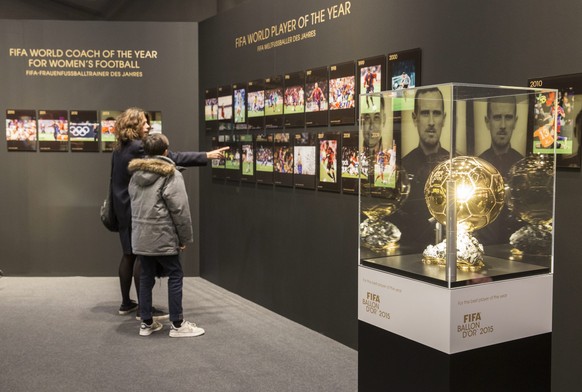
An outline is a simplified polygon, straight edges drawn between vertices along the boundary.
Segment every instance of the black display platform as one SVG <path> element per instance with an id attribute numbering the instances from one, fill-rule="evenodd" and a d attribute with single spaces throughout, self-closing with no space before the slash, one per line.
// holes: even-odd
<path id="1" fill-rule="evenodd" d="M 458 391 L 485 392 L 513 392 L 522 391 L 535 392 L 550 391 L 551 379 L 551 333 L 544 334 L 450 355 L 363 322 L 359 320 L 358 375 L 358 392 L 377 392 L 381 391 L 400 392 L 454 392 Z"/>
<path id="2" fill-rule="evenodd" d="M 518 261 L 510 259 L 511 255 L 509 246 L 504 246 L 487 247 L 484 259 L 485 266 L 482 270 L 475 272 L 457 270 L 457 281 L 451 282 L 450 287 L 459 287 L 467 285 L 527 276 L 550 273 L 550 256 L 524 256 Z M 417 250 L 398 248 L 391 256 L 378 256 L 367 250 L 361 250 L 361 264 L 366 266 L 401 275 L 445 287 L 449 287 L 446 278 L 444 266 L 428 265 L 422 262 L 422 253 Z"/>

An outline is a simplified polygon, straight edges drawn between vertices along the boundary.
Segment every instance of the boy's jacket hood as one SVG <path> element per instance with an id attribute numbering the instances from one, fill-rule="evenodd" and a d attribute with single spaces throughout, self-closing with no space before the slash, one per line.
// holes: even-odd
<path id="1" fill-rule="evenodd" d="M 169 158 L 162 156 L 158 156 L 150 158 L 142 158 L 134 159 L 129 163 L 128 168 L 129 171 L 135 179 L 136 184 L 142 187 L 152 185 L 159 177 L 169 177 L 174 175 L 175 165 Z"/>

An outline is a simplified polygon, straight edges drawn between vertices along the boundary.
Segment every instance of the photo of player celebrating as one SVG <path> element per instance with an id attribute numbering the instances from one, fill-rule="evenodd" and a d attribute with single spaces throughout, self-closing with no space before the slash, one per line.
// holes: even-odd
<path id="1" fill-rule="evenodd" d="M 349 76 L 330 80 L 330 110 L 348 109 L 355 108 L 355 76 Z"/>
<path id="2" fill-rule="evenodd" d="M 337 167 L 337 159 L 336 155 L 337 149 L 337 140 L 321 140 L 320 143 L 320 177 L 319 175 L 320 182 L 329 182 L 336 183 L 337 181 L 336 175 Z"/>
<path id="3" fill-rule="evenodd" d="M 324 111 L 328 109 L 327 98 L 326 100 L 327 92 L 327 85 L 326 81 L 322 80 L 311 83 L 306 83 L 306 93 L 307 97 L 306 102 L 306 112 L 311 112 Z"/>

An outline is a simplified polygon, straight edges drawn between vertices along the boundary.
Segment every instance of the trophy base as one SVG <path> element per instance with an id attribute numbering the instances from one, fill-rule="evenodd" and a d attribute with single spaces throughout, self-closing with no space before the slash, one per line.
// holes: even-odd
<path id="1" fill-rule="evenodd" d="M 386 255 L 393 255 L 399 246 L 398 242 L 401 237 L 401 232 L 396 225 L 388 221 L 382 220 L 377 220 L 367 219 L 360 224 L 360 238 L 362 246 L 375 252 Z"/>
<path id="2" fill-rule="evenodd" d="M 551 253 L 552 243 L 552 236 L 551 229 L 548 229 L 544 226 L 526 225 L 511 235 L 510 240 L 510 244 L 513 246 L 512 253 L 518 261 L 520 256 L 524 254 L 537 255 L 548 255 Z"/>
<path id="3" fill-rule="evenodd" d="M 483 261 L 484 253 L 483 247 L 475 237 L 467 233 L 459 233 L 457 236 L 457 269 L 464 271 L 469 271 L 474 272 L 482 269 L 486 266 Z M 446 239 L 436 245 L 428 245 L 424 251 L 422 261 L 426 264 L 446 267 L 446 252 L 447 244 Z"/>

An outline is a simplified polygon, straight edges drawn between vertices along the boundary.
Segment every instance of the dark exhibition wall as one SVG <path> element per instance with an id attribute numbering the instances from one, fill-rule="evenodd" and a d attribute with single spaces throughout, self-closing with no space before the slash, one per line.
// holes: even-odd
<path id="1" fill-rule="evenodd" d="M 456 82 L 526 86 L 529 78 L 577 73 L 582 71 L 582 54 L 577 49 L 577 37 L 573 28 L 582 12 L 582 4 L 574 1 L 556 1 L 549 17 L 548 2 L 536 0 L 525 3 L 496 0 L 484 2 L 447 1 L 443 2 L 365 0 L 348 2 L 331 0 L 291 2 L 256 0 L 200 23 L 200 101 L 204 99 L 204 89 L 279 75 L 419 47 L 422 51 L 422 85 Z M 256 184 L 243 184 L 214 179 L 209 171 L 201 172 L 201 275 L 207 279 L 350 346 L 356 347 L 357 198 L 350 195 Z M 575 313 L 582 300 L 579 279 L 582 273 L 578 260 L 582 244 L 576 237 L 581 231 L 581 211 L 576 206 L 582 190 L 580 171 L 559 171 L 557 181 L 553 355 L 553 390 L 568 390 L 582 381 L 577 369 L 582 339 L 577 333 L 581 320 Z M 270 37 L 251 43 L 247 35 L 255 32 Z M 200 133 L 200 144 L 211 145 L 211 135 Z M 561 25 L 561 34 L 551 33 L 553 22 Z M 340 15 L 339 8 L 349 4 L 349 12 Z M 345 127 L 323 127 L 327 131 L 350 129 Z M 200 115 L 200 128 L 205 120 Z"/>
<path id="2" fill-rule="evenodd" d="M 8 110 L 123 110 L 130 106 L 138 106 L 150 111 L 161 111 L 163 131 L 168 135 L 174 150 L 198 150 L 197 115 L 197 63 L 198 27 L 197 23 L 20 21 L 1 20 L 0 25 L 0 84 L 3 92 L 0 96 L 0 104 L 4 119 Z M 39 151 L 9 151 L 4 137 L 0 147 L 0 180 L 2 184 L 0 211 L 3 223 L 0 227 L 1 268 L 6 275 L 37 276 L 68 276 L 73 275 L 112 276 L 117 274 L 121 250 L 117 235 L 109 232 L 101 225 L 98 215 L 99 207 L 107 191 L 111 156 L 109 152 L 53 152 Z M 185 177 L 191 200 L 194 221 L 197 227 L 198 171 L 203 169 L 186 170 Z M 198 242 L 186 251 L 185 271 L 190 275 L 198 273 Z"/>

